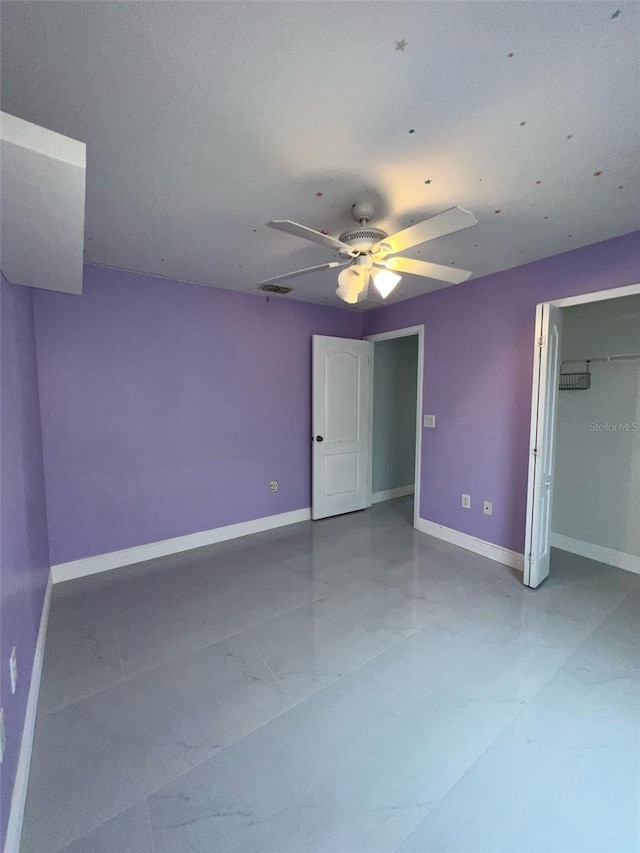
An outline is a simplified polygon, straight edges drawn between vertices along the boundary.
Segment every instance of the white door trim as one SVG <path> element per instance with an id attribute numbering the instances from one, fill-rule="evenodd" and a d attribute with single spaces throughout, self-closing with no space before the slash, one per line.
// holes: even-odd
<path id="1" fill-rule="evenodd" d="M 36 722 L 36 717 L 45 647 L 47 628 L 51 602 L 53 580 L 51 570 L 48 577 L 43 603 L 31 674 L 25 715 L 16 772 L 11 800 L 5 843 L 5 853 L 18 853 L 22 832 Z"/>
<path id="2" fill-rule="evenodd" d="M 571 297 L 562 298 L 554 300 L 550 300 L 548 304 L 561 308 L 570 307 L 575 305 L 584 304 L 618 298 L 633 295 L 640 294 L 640 283 L 636 283 L 612 289 L 583 294 Z"/>
<path id="3" fill-rule="evenodd" d="M 423 386 L 424 362 L 424 324 L 402 328 L 366 336 L 363 338 L 374 343 L 381 341 L 417 335 L 418 341 L 417 385 L 416 404 L 416 435 L 414 481 L 415 486 L 414 497 L 414 510 L 413 527 L 418 529 L 420 502 L 420 488 L 422 432 Z M 373 359 L 372 362 L 372 386 L 370 428 L 370 474 L 369 478 L 370 488 L 372 482 L 371 469 L 372 465 L 373 411 Z"/>

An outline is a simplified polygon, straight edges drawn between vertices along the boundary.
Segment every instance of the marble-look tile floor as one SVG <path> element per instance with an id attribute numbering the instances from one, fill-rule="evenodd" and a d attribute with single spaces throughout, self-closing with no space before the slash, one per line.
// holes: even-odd
<path id="1" fill-rule="evenodd" d="M 391 853 L 535 851 L 542 853 L 629 853 L 640 850 L 640 577 L 560 551 L 554 554 L 551 576 L 539 590 L 524 589 L 519 573 L 411 529 L 412 499 L 401 499 L 359 513 L 281 529 L 61 585 L 54 588 L 21 853 Z"/>

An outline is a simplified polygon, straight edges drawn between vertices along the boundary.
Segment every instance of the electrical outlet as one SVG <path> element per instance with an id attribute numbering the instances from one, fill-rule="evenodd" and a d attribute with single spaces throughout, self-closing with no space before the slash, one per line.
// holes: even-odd
<path id="1" fill-rule="evenodd" d="M 9 662 L 10 673 L 11 689 L 11 693 L 16 694 L 18 675 L 17 658 L 16 647 L 14 646 L 11 651 Z"/>
<path id="2" fill-rule="evenodd" d="M 0 707 L 0 764 L 2 764 L 5 750 L 6 742 L 6 736 L 4 722 L 4 715 L 3 708 Z"/>
<path id="3" fill-rule="evenodd" d="M 271 480 L 270 483 L 270 492 L 273 494 L 278 493 L 278 481 L 276 480 Z"/>
<path id="4" fill-rule="evenodd" d="M 435 428 L 436 424 L 436 416 L 433 414 L 426 414 L 423 419 L 424 427 L 427 428 Z"/>
<path id="5" fill-rule="evenodd" d="M 488 501 L 484 501 L 483 506 L 483 514 L 491 516 L 492 514 L 492 502 Z"/>
<path id="6" fill-rule="evenodd" d="M 466 494 L 462 494 L 462 507 L 470 509 L 471 505 L 470 500 L 470 495 Z"/>

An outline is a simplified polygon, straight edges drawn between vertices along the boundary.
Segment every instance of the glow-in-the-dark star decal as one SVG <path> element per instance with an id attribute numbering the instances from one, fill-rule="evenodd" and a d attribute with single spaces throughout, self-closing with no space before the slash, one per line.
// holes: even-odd
<path id="1" fill-rule="evenodd" d="M 616 18 L 622 14 L 622 11 L 618 9 L 611 15 L 611 19 L 615 19 Z"/>
<path id="2" fill-rule="evenodd" d="M 396 41 L 396 46 L 395 50 L 404 52 L 405 48 L 408 46 L 408 42 L 403 38 L 402 40 L 398 41 Z"/>

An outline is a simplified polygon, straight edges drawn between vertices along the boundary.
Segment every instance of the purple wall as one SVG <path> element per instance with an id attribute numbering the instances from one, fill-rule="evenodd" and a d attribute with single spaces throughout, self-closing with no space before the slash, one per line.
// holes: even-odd
<path id="1" fill-rule="evenodd" d="M 0 490 L 0 700 L 4 709 L 7 744 L 4 762 L 0 768 L 0 848 L 3 847 L 21 739 L 33 660 L 49 567 L 41 434 L 32 303 L 32 290 L 8 283 L 0 277 L 0 448 L 2 467 Z M 17 648 L 19 677 L 16 695 L 10 693 L 8 659 L 13 645 Z"/>
<path id="2" fill-rule="evenodd" d="M 82 298 L 43 291 L 34 292 L 51 556 L 54 564 L 310 506 L 310 359 L 312 334 L 361 337 L 363 315 L 338 309 L 267 298 L 88 266 Z M 269 480 L 279 480 L 279 494 L 269 494 Z"/>
<path id="3" fill-rule="evenodd" d="M 249 295 L 87 266 L 84 294 L 81 298 L 39 291 L 34 293 L 51 555 L 54 564 L 308 506 L 310 486 L 310 336 L 315 333 L 359 337 L 364 327 L 362 314 Z M 438 415 L 438 429 L 424 431 L 421 516 L 521 552 L 523 544 L 535 303 L 553 298 L 640 281 L 640 234 L 632 234 L 426 295 L 364 315 L 365 334 L 425 322 L 425 410 Z M 472 494 L 472 510 L 459 507 L 462 491 Z M 494 502 L 493 517 L 480 512 L 483 498 Z M 271 495 L 267 485 L 272 477 L 280 480 L 280 494 Z"/>
<path id="4" fill-rule="evenodd" d="M 423 429 L 420 517 L 523 553 L 524 543 L 535 307 L 538 302 L 640 282 L 640 232 L 614 239 L 435 292 L 365 314 L 364 335 L 425 323 L 424 412 L 436 414 L 436 430 Z M 472 510 L 461 509 L 461 493 L 472 495 Z M 493 516 L 482 514 L 482 500 L 493 501 Z"/>

